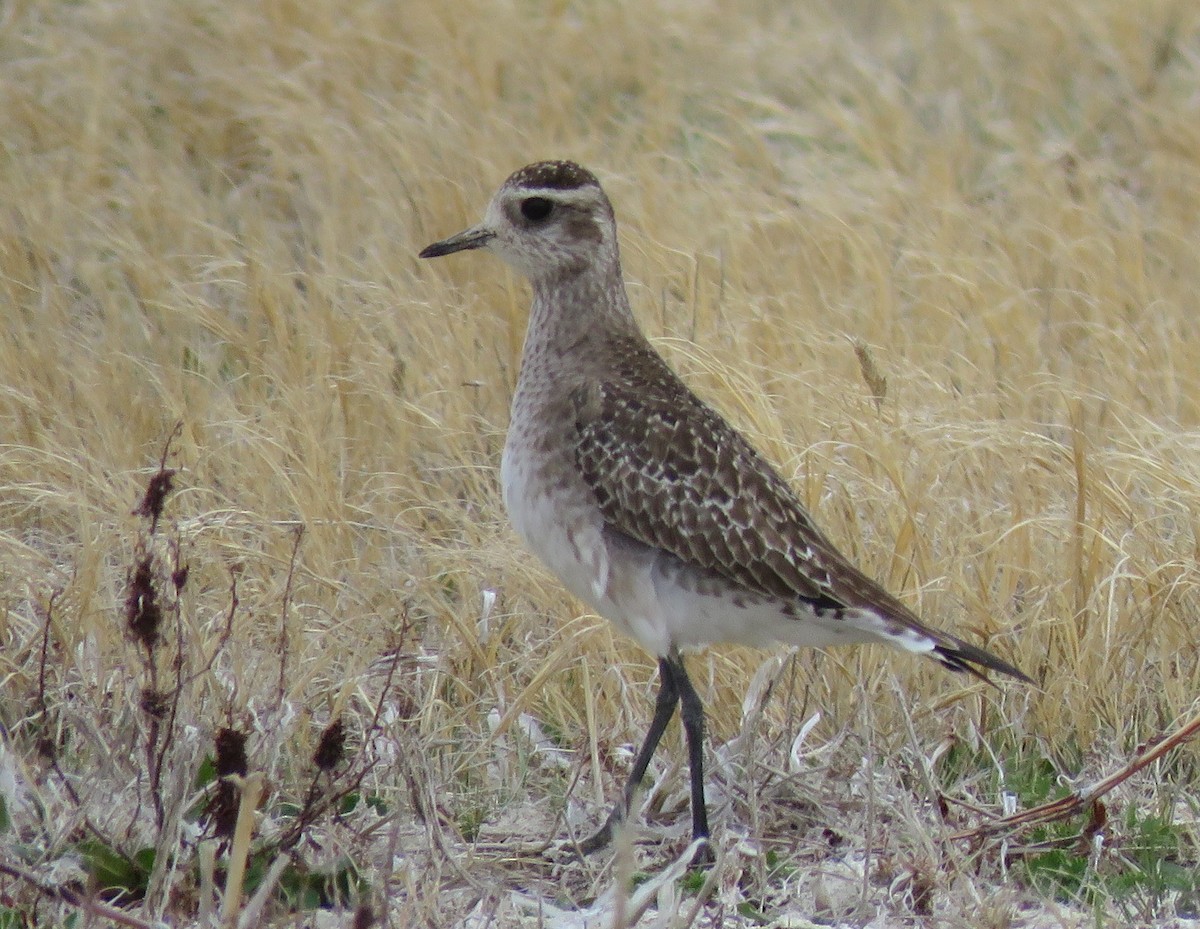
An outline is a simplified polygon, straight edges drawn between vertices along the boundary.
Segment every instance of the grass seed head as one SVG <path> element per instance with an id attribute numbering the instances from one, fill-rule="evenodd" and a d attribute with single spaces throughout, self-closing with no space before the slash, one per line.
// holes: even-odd
<path id="1" fill-rule="evenodd" d="M 323 732 L 313 758 L 314 763 L 319 770 L 326 772 L 330 772 L 343 760 L 345 752 L 345 729 L 342 720 L 338 718 L 329 724 Z"/>
<path id="2" fill-rule="evenodd" d="M 243 776 L 248 773 L 248 762 L 246 752 L 247 735 L 231 728 L 227 727 L 218 731 L 215 741 L 216 745 L 216 772 L 219 777 L 234 775 Z"/>
<path id="3" fill-rule="evenodd" d="M 127 627 L 131 636 L 149 652 L 157 645 L 162 618 L 162 611 L 154 584 L 153 559 L 151 555 L 147 554 L 140 558 L 134 571 L 129 579 L 125 607 Z"/>
<path id="4" fill-rule="evenodd" d="M 166 498 L 173 489 L 173 478 L 176 473 L 175 469 L 160 468 L 149 480 L 143 499 L 137 508 L 133 511 L 135 515 L 143 516 L 151 520 L 151 532 L 155 531 L 159 519 L 162 513 Z"/>

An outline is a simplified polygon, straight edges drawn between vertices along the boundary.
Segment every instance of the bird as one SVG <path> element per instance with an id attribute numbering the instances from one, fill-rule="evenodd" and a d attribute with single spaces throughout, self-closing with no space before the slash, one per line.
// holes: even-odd
<path id="1" fill-rule="evenodd" d="M 704 706 L 684 666 L 684 652 L 711 644 L 828 646 L 879 642 L 929 656 L 948 668 L 988 680 L 985 669 L 1033 684 L 1018 668 L 974 644 L 923 623 L 909 608 L 850 563 L 816 525 L 795 493 L 774 467 L 723 417 L 688 388 L 644 335 L 631 309 L 621 267 L 614 210 L 595 174 L 570 160 L 529 163 L 508 177 L 491 199 L 481 223 L 423 248 L 418 257 L 428 259 L 471 250 L 488 250 L 530 280 L 532 300 L 500 469 L 503 498 L 511 523 L 524 543 L 574 595 L 657 658 L 659 683 L 652 720 L 620 796 L 601 828 L 578 845 L 585 855 L 605 847 L 624 822 L 665 729 L 678 708 L 688 749 L 693 840 L 712 853 L 703 774 Z"/>

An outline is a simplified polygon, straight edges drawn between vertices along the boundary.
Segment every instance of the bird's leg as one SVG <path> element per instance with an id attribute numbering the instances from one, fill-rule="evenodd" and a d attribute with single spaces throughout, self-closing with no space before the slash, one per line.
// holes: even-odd
<path id="1" fill-rule="evenodd" d="M 659 659 L 660 682 L 653 719 L 635 761 L 621 799 L 617 803 L 603 826 L 593 835 L 579 845 L 583 854 L 590 854 L 606 846 L 611 842 L 614 830 L 626 817 L 630 809 L 635 793 L 640 786 L 650 761 L 680 700 L 677 676 L 681 674 L 688 690 L 696 697 L 676 653 L 675 658 L 664 657 Z"/>
<path id="2" fill-rule="evenodd" d="M 704 726 L 704 710 L 702 701 L 691 682 L 680 656 L 675 652 L 670 660 L 674 662 L 675 683 L 681 702 L 681 718 L 685 731 L 689 756 L 691 787 L 691 802 L 693 822 L 693 840 L 709 838 L 709 830 L 704 788 L 703 734 Z"/>

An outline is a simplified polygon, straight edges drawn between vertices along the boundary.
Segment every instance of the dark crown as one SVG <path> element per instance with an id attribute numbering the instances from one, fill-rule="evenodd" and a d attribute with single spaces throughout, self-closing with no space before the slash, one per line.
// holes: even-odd
<path id="1" fill-rule="evenodd" d="M 599 187 L 598 179 L 589 171 L 572 161 L 544 161 L 525 166 L 512 175 L 506 183 L 510 186 L 532 189 L 555 189 L 570 190 L 590 186 Z"/>

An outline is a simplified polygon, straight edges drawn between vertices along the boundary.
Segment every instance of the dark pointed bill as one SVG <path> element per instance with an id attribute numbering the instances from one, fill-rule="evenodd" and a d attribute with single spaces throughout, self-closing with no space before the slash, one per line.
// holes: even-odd
<path id="1" fill-rule="evenodd" d="M 477 249 L 485 246 L 496 233 L 478 226 L 466 230 L 450 237 L 427 246 L 419 253 L 419 257 L 424 259 L 438 257 L 465 250 Z"/>

